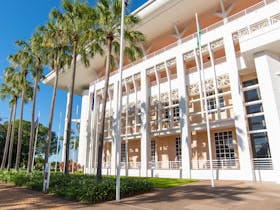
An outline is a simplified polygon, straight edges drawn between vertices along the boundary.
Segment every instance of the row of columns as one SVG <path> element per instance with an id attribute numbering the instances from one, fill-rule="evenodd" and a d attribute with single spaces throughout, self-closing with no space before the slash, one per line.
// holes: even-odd
<path id="1" fill-rule="evenodd" d="M 232 35 L 229 30 L 225 30 L 225 34 L 223 35 L 226 58 L 230 81 L 235 124 L 240 162 L 240 169 L 243 179 L 253 179 L 254 173 L 252 159 L 251 145 L 246 125 L 246 115 L 243 103 L 237 62 Z M 279 78 L 275 79 L 271 69 L 280 69 L 280 62 L 266 54 L 255 56 L 255 63 L 264 103 L 265 117 L 268 119 L 275 119 L 275 113 L 277 113 L 277 122 L 271 120 L 267 120 L 267 124 L 269 140 L 274 167 L 280 178 L 280 164 L 274 160 L 280 160 L 280 153 L 276 151 L 280 143 L 277 139 L 276 131 L 280 129 L 280 115 L 279 111 L 280 103 L 279 99 L 280 92 L 277 83 Z M 188 121 L 188 102 L 186 74 L 183 56 L 184 52 L 179 50 L 176 56 L 178 90 L 180 113 L 180 127 L 182 155 L 182 174 L 184 178 L 191 178 L 191 162 L 190 127 Z M 150 152 L 150 142 L 149 105 L 149 79 L 147 75 L 147 68 L 142 68 L 141 71 L 141 156 L 141 176 L 148 176 L 148 167 Z M 116 161 L 114 157 L 116 156 L 116 127 L 115 123 L 117 116 L 116 103 L 117 105 L 117 91 L 114 91 L 112 108 L 113 118 L 113 134 L 111 152 L 111 169 L 113 174 L 116 167 Z M 91 124 L 96 125 L 91 127 L 90 148 L 86 155 L 86 166 L 90 168 L 94 164 L 90 164 L 95 160 L 90 161 L 96 152 L 91 152 L 95 150 L 94 141 L 95 137 L 93 133 L 96 128 L 97 122 L 98 104 L 96 99 L 94 105 L 95 114 L 91 115 Z M 210 54 L 211 64 L 215 72 L 214 58 L 208 43 L 208 47 Z M 270 86 L 266 86 L 268 79 L 272 81 Z M 217 84 L 215 84 L 215 94 L 218 94 Z M 114 90 L 117 90 L 117 81 L 114 85 Z M 270 107 L 273 103 L 273 110 L 265 107 Z M 93 97 L 97 98 L 95 89 Z M 218 98 L 216 96 L 216 102 L 219 106 Z M 159 80 L 157 73 L 156 74 L 157 80 Z M 268 90 L 271 94 L 266 94 Z"/>

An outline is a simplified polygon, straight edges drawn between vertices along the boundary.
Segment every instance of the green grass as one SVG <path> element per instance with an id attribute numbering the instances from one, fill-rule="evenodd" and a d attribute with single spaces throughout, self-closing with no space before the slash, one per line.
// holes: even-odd
<path id="1" fill-rule="evenodd" d="M 148 181 L 152 183 L 154 188 L 167 188 L 174 187 L 182 185 L 185 185 L 194 182 L 198 181 L 197 180 L 187 179 L 183 179 L 167 178 L 147 178 L 147 182 Z"/>

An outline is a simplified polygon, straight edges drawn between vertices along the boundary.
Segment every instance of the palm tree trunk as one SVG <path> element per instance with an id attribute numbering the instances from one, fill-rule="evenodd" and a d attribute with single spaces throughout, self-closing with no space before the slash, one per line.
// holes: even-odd
<path id="1" fill-rule="evenodd" d="M 1 166 L 1 170 L 3 170 L 5 167 L 8 154 L 9 143 L 10 141 L 11 128 L 12 118 L 14 110 L 14 106 L 11 107 L 11 108 L 9 120 L 7 133 L 6 136 L 5 146 L 4 150 L 3 155 Z"/>
<path id="2" fill-rule="evenodd" d="M 10 170 L 12 162 L 13 145 L 14 141 L 15 124 L 15 123 L 17 108 L 17 103 L 18 99 L 16 98 L 14 106 L 14 114 L 12 126 L 12 131 L 10 139 L 9 153 L 8 160 L 7 170 Z"/>
<path id="3" fill-rule="evenodd" d="M 71 131 L 72 115 L 72 111 L 73 97 L 75 81 L 76 68 L 76 64 L 77 52 L 76 53 L 78 41 L 76 39 L 73 44 L 73 68 L 72 73 L 70 90 L 69 103 L 67 109 L 68 110 L 67 115 L 67 129 L 66 141 L 65 152 L 64 171 L 64 175 L 67 176 L 68 176 L 69 172 L 68 168 L 69 160 L 69 148 L 71 136 Z"/>
<path id="4" fill-rule="evenodd" d="M 102 176 L 102 160 L 103 150 L 104 134 L 106 106 L 108 91 L 108 87 L 110 71 L 110 65 L 112 42 L 112 38 L 113 37 L 109 36 L 107 38 L 107 50 L 108 48 L 106 64 L 105 80 L 104 93 L 104 97 L 102 100 L 101 120 L 101 126 L 99 131 L 98 132 L 98 162 L 97 169 L 96 180 L 101 180 Z"/>
<path id="5" fill-rule="evenodd" d="M 25 88 L 24 86 L 23 88 L 21 98 L 20 116 L 19 126 L 18 129 L 18 139 L 17 148 L 16 161 L 15 168 L 17 172 L 19 170 L 20 158 L 21 151 L 22 131 L 22 124 L 23 116 L 24 104 Z"/>
<path id="6" fill-rule="evenodd" d="M 50 147 L 52 136 L 52 127 L 54 111 L 57 90 L 58 78 L 59 75 L 58 74 L 59 70 L 57 68 L 55 71 L 55 82 L 53 87 L 52 100 L 51 104 L 49 120 L 48 131 L 48 139 L 45 146 L 45 162 L 44 164 L 48 163 L 49 155 L 50 151 Z"/>
<path id="7" fill-rule="evenodd" d="M 30 135 L 29 147 L 28 160 L 28 172 L 29 174 L 32 170 L 31 166 L 32 168 L 33 151 L 34 145 L 33 147 L 34 141 L 35 131 L 34 126 L 35 128 L 34 121 L 35 116 L 36 102 L 36 98 L 38 86 L 39 78 L 38 72 L 35 79 L 35 84 L 33 90 L 32 110 L 31 126 Z"/>

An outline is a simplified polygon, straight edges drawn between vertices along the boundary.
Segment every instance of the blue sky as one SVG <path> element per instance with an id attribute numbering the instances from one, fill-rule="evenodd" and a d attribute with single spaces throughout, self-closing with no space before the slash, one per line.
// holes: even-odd
<path id="1" fill-rule="evenodd" d="M 0 35 L 0 82 L 3 82 L 3 71 L 9 64 L 7 60 L 8 55 L 16 53 L 17 49 L 14 43 L 17 40 L 28 40 L 34 32 L 37 26 L 44 25 L 48 19 L 48 15 L 52 8 L 60 8 L 61 0 L 5 0 L 1 2 L 0 13 L 0 28 L 1 26 Z M 41 123 L 47 126 L 48 122 L 50 105 L 51 101 L 52 88 L 41 84 L 37 99 L 36 115 L 37 117 L 39 110 L 41 114 Z M 66 92 L 59 90 L 57 96 L 54 118 L 53 130 L 58 132 L 59 117 L 59 113 L 62 112 L 62 116 L 61 135 L 64 127 L 64 122 L 66 103 Z M 10 109 L 8 105 L 8 101 L 0 101 L 0 117 L 7 121 L 8 119 Z M 132 11 L 148 0 L 132 0 L 128 10 Z M 76 118 L 76 107 L 79 106 L 79 111 L 80 113 L 81 97 L 75 96 L 73 108 L 73 118 Z M 24 113 L 24 120 L 31 120 L 31 102 L 25 106 Z M 87 0 L 92 6 L 96 0 Z M 45 73 L 46 74 L 50 71 L 46 68 Z M 18 114 L 19 116 L 19 109 Z"/>

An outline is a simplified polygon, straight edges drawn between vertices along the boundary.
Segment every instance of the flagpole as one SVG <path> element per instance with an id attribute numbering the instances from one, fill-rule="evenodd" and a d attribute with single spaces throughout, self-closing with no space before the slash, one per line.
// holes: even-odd
<path id="1" fill-rule="evenodd" d="M 61 124 L 62 116 L 62 112 L 60 112 L 60 117 L 58 129 L 58 137 L 57 142 L 56 155 L 55 170 L 55 172 L 57 172 L 57 168 L 58 158 L 58 154 L 59 144 L 60 138 Z"/>
<path id="2" fill-rule="evenodd" d="M 214 181 L 213 164 L 212 155 L 211 136 L 209 121 L 208 114 L 207 100 L 206 89 L 205 78 L 205 74 L 204 70 L 203 63 L 202 49 L 200 39 L 201 33 L 200 35 L 200 30 L 197 13 L 194 15 L 196 16 L 197 34 L 199 48 L 200 60 L 200 66 L 202 74 L 203 86 L 204 103 L 205 107 L 205 113 L 207 132 L 208 145 L 209 153 L 210 166 L 211 176 L 211 187 L 215 187 Z"/>
<path id="3" fill-rule="evenodd" d="M 40 112 L 39 110 L 38 117 L 38 122 L 36 130 L 35 139 L 33 153 L 32 161 L 31 170 L 33 170 L 34 164 L 35 154 L 37 141 L 38 135 L 39 126 L 40 122 Z"/>
<path id="4" fill-rule="evenodd" d="M 124 24 L 125 8 L 128 4 L 128 0 L 122 0 L 122 4 L 121 25 L 120 44 L 120 53 L 119 72 L 119 78 L 118 97 L 118 106 L 117 125 L 117 129 L 116 148 L 116 165 L 117 169 L 116 178 L 116 201 L 120 202 L 120 156 L 121 150 L 120 152 L 121 140 L 121 125 L 122 105 L 122 75 L 123 61 L 123 57 L 124 37 Z"/>

